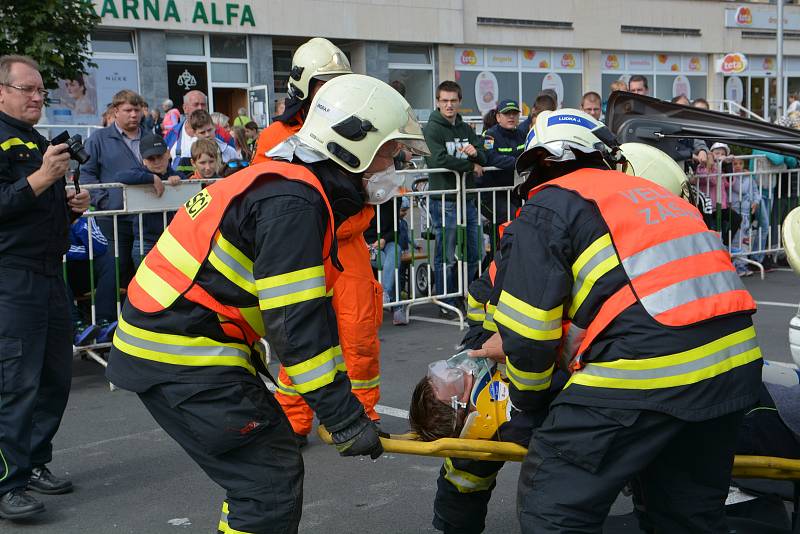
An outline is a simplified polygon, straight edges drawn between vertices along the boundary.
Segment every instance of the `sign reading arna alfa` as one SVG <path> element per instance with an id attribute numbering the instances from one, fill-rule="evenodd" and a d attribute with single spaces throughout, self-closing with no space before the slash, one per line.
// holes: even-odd
<path id="1" fill-rule="evenodd" d="M 94 4 L 95 10 L 104 22 L 115 21 L 127 21 L 135 25 L 136 21 L 145 22 L 159 22 L 188 25 L 195 24 L 241 27 L 255 27 L 255 19 L 251 5 L 243 2 L 234 2 L 199 0 L 195 1 L 175 0 L 95 0 Z"/>

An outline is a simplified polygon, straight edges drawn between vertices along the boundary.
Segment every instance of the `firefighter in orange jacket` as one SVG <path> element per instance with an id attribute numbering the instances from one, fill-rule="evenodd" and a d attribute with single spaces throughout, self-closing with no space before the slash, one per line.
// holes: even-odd
<path id="1" fill-rule="evenodd" d="M 329 295 L 341 268 L 336 257 L 335 227 L 360 211 L 364 202 L 387 201 L 399 187 L 392 159 L 403 145 L 425 153 L 424 138 L 418 123 L 409 119 L 410 105 L 388 85 L 374 78 L 352 74 L 330 81 L 316 96 L 326 106 L 312 111 L 302 129 L 284 144 L 284 158 L 292 163 L 275 161 L 254 165 L 201 191 L 184 205 L 141 265 L 129 287 L 110 355 L 106 376 L 118 386 L 136 392 L 156 420 L 227 494 L 218 529 L 224 533 L 252 533 L 297 532 L 302 506 L 303 460 L 287 420 L 257 372 L 267 373 L 260 339 L 264 337 L 303 397 L 330 431 L 341 456 L 368 455 L 375 459 L 383 452 L 376 428 L 352 392 L 342 357 L 335 316 Z"/>
<path id="2" fill-rule="evenodd" d="M 342 350 L 353 392 L 365 408 L 367 414 L 374 422 L 380 419 L 374 409 L 379 399 L 380 374 L 378 329 L 382 321 L 382 288 L 374 278 L 370 264 L 368 249 L 363 235 L 374 215 L 374 209 L 368 205 L 337 228 L 338 256 L 344 270 L 334 286 L 333 306 L 336 313 Z M 261 133 L 253 162 L 257 163 L 271 160 L 270 151 L 300 129 L 316 91 L 329 79 L 350 72 L 350 66 L 345 55 L 334 45 L 324 38 L 314 38 L 298 48 L 293 57 L 292 71 L 288 82 L 290 96 L 286 112 Z M 294 388 L 283 366 L 279 373 L 277 398 L 288 418 L 301 446 L 305 445 L 312 428 L 313 411 Z"/>
<path id="3" fill-rule="evenodd" d="M 717 234 L 707 228 L 694 206 L 647 180 L 610 170 L 621 157 L 611 133 L 603 124 L 574 109 L 539 114 L 525 152 L 518 158 L 517 171 L 527 174 L 526 190 L 534 186 L 519 216 L 506 230 L 501 249 L 502 257 L 488 306 L 499 334 L 488 341 L 479 355 L 506 354 L 511 399 L 515 408 L 532 414 L 545 408 L 555 365 L 568 369 L 572 376 L 552 404 L 543 425 L 535 431 L 518 481 L 518 515 L 523 533 L 599 532 L 612 503 L 627 481 L 636 480 L 649 515 L 659 532 L 726 532 L 724 509 L 737 432 L 744 410 L 756 401 L 761 377 L 761 356 L 751 318 L 756 304 L 741 283 Z M 562 334 L 562 321 L 570 321 L 569 330 Z"/>

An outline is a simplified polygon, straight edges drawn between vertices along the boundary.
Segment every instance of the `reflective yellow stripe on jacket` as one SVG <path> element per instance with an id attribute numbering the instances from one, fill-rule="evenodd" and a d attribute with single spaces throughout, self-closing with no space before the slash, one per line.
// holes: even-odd
<path id="1" fill-rule="evenodd" d="M 696 348 L 679 353 L 652 358 L 636 360 L 623 359 L 611 362 L 587 363 L 584 368 L 572 375 L 566 387 L 575 384 L 596 387 L 624 389 L 654 389 L 690 385 L 722 374 L 732 369 L 760 359 L 761 352 L 757 342 L 755 330 L 752 326 Z"/>
<path id="2" fill-rule="evenodd" d="M 494 321 L 513 331 L 524 338 L 542 341 L 560 339 L 562 332 L 562 326 L 563 304 L 549 310 L 543 310 L 530 305 L 503 290 L 499 298 L 496 310 L 493 315 Z"/>
<path id="3" fill-rule="evenodd" d="M 484 305 L 472 296 L 472 294 L 468 292 L 467 295 L 467 319 L 477 322 L 482 323 L 485 318 Z"/>
<path id="4" fill-rule="evenodd" d="M 456 469 L 453 465 L 450 458 L 446 458 L 444 463 L 445 473 L 445 479 L 449 481 L 460 493 L 468 493 L 480 491 L 485 491 L 489 489 L 495 480 L 497 473 L 494 473 L 486 477 L 481 477 L 465 471 Z"/>
<path id="5" fill-rule="evenodd" d="M 510 359 L 506 359 L 506 374 L 510 382 L 520 391 L 540 391 L 548 389 L 550 386 L 554 367 L 552 364 L 550 368 L 542 372 L 532 372 L 520 370 L 513 365 Z"/>
<path id="6" fill-rule="evenodd" d="M 212 266 L 219 272 L 229 280 L 244 291 L 255 296 L 257 295 L 256 284 L 253 274 L 253 261 L 240 251 L 219 232 L 218 232 L 214 240 L 208 259 Z"/>
<path id="7" fill-rule="evenodd" d="M 136 327 L 126 322 L 123 316 L 120 316 L 113 342 L 114 346 L 129 355 L 148 360 L 175 365 L 198 366 L 233 366 L 242 367 L 255 376 L 256 372 L 250 361 L 250 350 L 245 344 L 229 343 L 222 343 L 206 337 L 193 337 L 155 332 Z"/>
<path id="8" fill-rule="evenodd" d="M 381 379 L 379 374 L 378 376 L 371 379 L 365 380 L 357 380 L 350 377 L 351 387 L 353 390 L 362 389 L 371 389 L 379 386 Z"/>
<path id="9" fill-rule="evenodd" d="M 487 303 L 486 308 L 485 317 L 483 323 L 483 328 L 489 331 L 496 332 L 498 331 L 497 326 L 494 320 L 494 315 L 496 311 L 497 307 L 493 305 Z"/>
<path id="10" fill-rule="evenodd" d="M 619 264 L 619 259 L 613 246 L 610 234 L 606 233 L 591 244 L 579 255 L 572 267 L 572 272 L 574 281 L 573 286 L 571 304 L 567 315 L 572 318 L 581 306 L 596 282 L 603 276 Z"/>
<path id="11" fill-rule="evenodd" d="M 1 143 L 0 144 L 0 148 L 4 151 L 9 151 L 12 147 L 21 145 L 33 150 L 38 150 L 38 146 L 33 142 L 25 142 L 18 138 L 11 138 Z"/>
<path id="12" fill-rule="evenodd" d="M 309 359 L 294 365 L 284 367 L 292 382 L 296 392 L 302 394 L 318 389 L 332 382 L 337 372 L 347 372 L 342 353 L 341 347 L 337 345 Z"/>
<path id="13" fill-rule="evenodd" d="M 262 310 L 272 309 L 327 296 L 326 295 L 325 273 L 323 265 L 307 268 L 280 275 L 273 276 L 262 279 L 256 280 L 256 285 L 258 292 L 259 303 Z"/>

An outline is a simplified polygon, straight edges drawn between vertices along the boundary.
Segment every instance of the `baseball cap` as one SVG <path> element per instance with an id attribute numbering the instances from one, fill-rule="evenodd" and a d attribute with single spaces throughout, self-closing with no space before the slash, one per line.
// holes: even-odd
<path id="1" fill-rule="evenodd" d="M 505 99 L 500 101 L 497 107 L 497 113 L 507 113 L 513 111 L 522 112 L 516 101 L 512 99 Z"/>
<path id="2" fill-rule="evenodd" d="M 139 150 L 142 157 L 147 158 L 154 156 L 160 155 L 168 151 L 167 145 L 162 137 L 152 134 L 147 134 L 141 138 Z"/>

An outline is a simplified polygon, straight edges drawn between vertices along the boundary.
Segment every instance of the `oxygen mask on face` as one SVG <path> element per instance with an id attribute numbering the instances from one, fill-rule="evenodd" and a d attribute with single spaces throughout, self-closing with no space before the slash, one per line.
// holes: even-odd
<path id="1" fill-rule="evenodd" d="M 477 376 L 484 368 L 488 368 L 488 362 L 486 358 L 469 358 L 469 351 L 463 351 L 446 360 L 439 360 L 429 364 L 427 376 L 431 383 L 438 400 L 452 406 L 454 410 L 467 409 L 467 402 L 461 399 L 466 399 L 469 392 L 466 391 L 467 386 L 472 383 L 471 377 Z"/>

